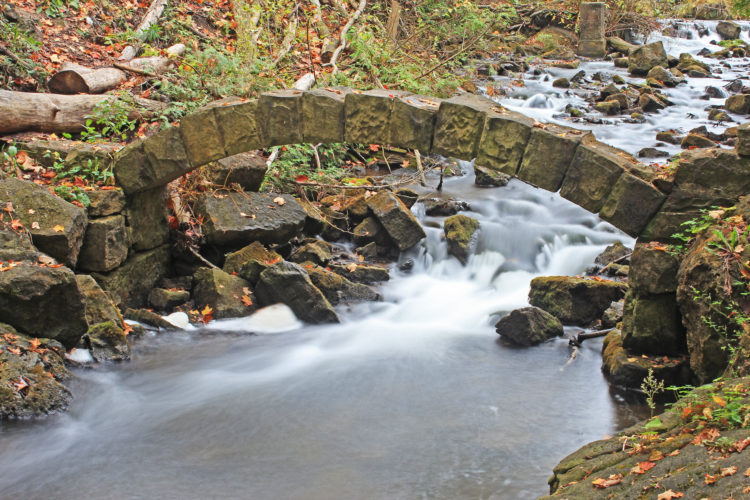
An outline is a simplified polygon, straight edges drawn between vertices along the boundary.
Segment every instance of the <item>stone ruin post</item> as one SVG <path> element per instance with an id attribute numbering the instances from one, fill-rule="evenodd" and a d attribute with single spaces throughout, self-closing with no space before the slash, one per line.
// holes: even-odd
<path id="1" fill-rule="evenodd" d="M 606 56 L 606 41 L 605 37 L 606 15 L 606 4 L 603 2 L 581 2 L 579 12 L 579 23 L 580 35 L 578 49 L 578 55 L 585 57 L 590 57 L 597 58 Z"/>

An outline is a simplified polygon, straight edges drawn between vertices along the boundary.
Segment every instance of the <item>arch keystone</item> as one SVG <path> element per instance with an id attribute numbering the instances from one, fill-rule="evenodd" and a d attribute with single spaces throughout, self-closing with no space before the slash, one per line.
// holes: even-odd
<path id="1" fill-rule="evenodd" d="M 227 156 L 231 156 L 248 151 L 263 148 L 263 143 L 257 121 L 257 114 L 258 100 L 244 100 L 237 97 L 230 97 L 209 104 L 208 107 L 212 108 L 214 112 L 223 143 L 223 147 Z"/>
<path id="2" fill-rule="evenodd" d="M 565 198 L 593 213 L 598 213 L 601 209 L 617 181 L 625 170 L 624 160 L 612 152 L 612 149 L 597 141 L 593 141 L 587 144 L 579 145 L 560 189 L 560 194 Z"/>
<path id="3" fill-rule="evenodd" d="M 353 91 L 345 96 L 345 113 L 346 117 L 345 136 L 347 142 L 358 143 L 376 143 L 387 144 L 390 138 L 391 112 L 394 100 L 399 97 L 410 95 L 410 92 L 375 89 L 362 92 Z"/>

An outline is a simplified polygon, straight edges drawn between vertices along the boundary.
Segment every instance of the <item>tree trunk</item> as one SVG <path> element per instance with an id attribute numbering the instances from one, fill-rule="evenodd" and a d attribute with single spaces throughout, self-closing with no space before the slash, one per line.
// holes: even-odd
<path id="1" fill-rule="evenodd" d="M 50 78 L 47 85 L 51 92 L 62 94 L 96 94 L 104 92 L 115 87 L 127 77 L 124 72 L 115 68 L 101 68 L 93 69 L 73 63 L 67 62 L 62 65 L 61 70 Z"/>
<path id="2" fill-rule="evenodd" d="M 0 90 L 0 114 L 3 118 L 0 122 L 0 134 L 6 134 L 27 131 L 35 131 L 51 133 L 76 132 L 83 130 L 86 119 L 93 114 L 96 105 L 103 102 L 118 99 L 113 95 L 68 95 L 19 92 Z M 129 115 L 130 119 L 141 119 L 151 117 L 165 109 L 167 105 L 161 102 L 139 98 L 134 98 L 137 107 Z"/>
<path id="3" fill-rule="evenodd" d="M 396 42 L 397 38 L 401 12 L 402 8 L 400 4 L 397 0 L 391 0 L 391 7 L 389 15 L 386 26 L 386 30 L 388 35 L 392 42 Z"/>

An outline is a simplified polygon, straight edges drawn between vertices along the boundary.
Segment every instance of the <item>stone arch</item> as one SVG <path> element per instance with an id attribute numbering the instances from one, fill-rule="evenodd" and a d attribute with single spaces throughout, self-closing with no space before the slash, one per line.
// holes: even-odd
<path id="1" fill-rule="evenodd" d="M 114 170 L 117 183 L 129 195 L 156 188 L 194 169 L 216 160 L 247 151 L 288 144 L 346 142 L 387 144 L 465 160 L 476 159 L 477 164 L 516 177 L 525 182 L 562 195 L 632 236 L 642 235 L 668 196 L 654 185 L 655 173 L 627 153 L 597 141 L 591 133 L 553 124 L 541 124 L 519 113 L 511 111 L 484 97 L 463 94 L 446 100 L 399 91 L 379 90 L 361 91 L 345 88 L 326 88 L 309 91 L 282 90 L 265 93 L 256 100 L 237 99 L 218 101 L 183 118 L 181 124 L 123 148 L 115 157 Z"/>

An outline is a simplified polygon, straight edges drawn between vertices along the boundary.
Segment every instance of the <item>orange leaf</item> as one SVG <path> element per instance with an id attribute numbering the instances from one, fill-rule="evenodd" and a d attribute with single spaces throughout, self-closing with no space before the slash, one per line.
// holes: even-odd
<path id="1" fill-rule="evenodd" d="M 241 298 L 242 303 L 247 307 L 248 307 L 254 304 L 248 295 L 243 295 Z"/>
<path id="2" fill-rule="evenodd" d="M 371 144 L 370 143 L 369 148 L 371 151 L 375 152 L 379 151 L 380 147 L 379 145 L 375 144 Z"/>
<path id="3" fill-rule="evenodd" d="M 14 210 L 13 206 L 11 202 L 6 202 L 6 205 L 4 209 L 3 210 L 8 213 L 11 214 Z"/>
<path id="4" fill-rule="evenodd" d="M 11 221 L 11 228 L 15 231 L 22 229 L 23 229 L 24 226 L 23 225 L 19 219 L 14 219 L 12 220 Z"/>
<path id="5" fill-rule="evenodd" d="M 704 481 L 705 481 L 705 484 L 709 485 L 713 484 L 717 481 L 717 477 L 706 473 Z"/>
<path id="6" fill-rule="evenodd" d="M 64 230 L 64 226 L 59 224 L 54 226 L 53 226 L 52 230 L 56 232 L 63 232 Z"/>
<path id="7" fill-rule="evenodd" d="M 600 489 L 604 489 L 621 483 L 623 477 L 622 474 L 616 474 L 610 475 L 608 479 L 600 478 L 592 481 L 593 487 Z"/>
<path id="8" fill-rule="evenodd" d="M 750 446 L 750 437 L 749 437 L 742 440 L 738 441 L 734 444 L 734 450 L 739 453 L 743 451 L 749 444 Z"/>
<path id="9" fill-rule="evenodd" d="M 201 309 L 201 314 L 202 316 L 201 321 L 205 324 L 209 323 L 213 318 L 213 309 L 208 305 L 206 305 L 202 311 Z"/>
<path id="10" fill-rule="evenodd" d="M 727 403 L 726 402 L 724 399 L 717 395 L 714 395 L 713 397 L 713 401 L 721 407 L 725 407 Z"/>
<path id="11" fill-rule="evenodd" d="M 642 474 L 654 467 L 656 464 L 652 462 L 647 461 L 645 462 L 641 462 L 632 468 L 631 468 L 630 472 L 634 474 Z"/>
<path id="12" fill-rule="evenodd" d="M 681 498 L 685 495 L 681 492 L 674 492 L 674 491 L 670 489 L 665 491 L 657 496 L 657 500 L 671 500 L 677 498 Z"/>
<path id="13" fill-rule="evenodd" d="M 735 466 L 729 466 L 731 467 L 722 468 L 720 469 L 721 475 L 721 477 L 724 477 L 731 476 L 737 473 L 739 467 Z"/>
<path id="14" fill-rule="evenodd" d="M 299 182 L 297 183 L 303 182 L 307 182 L 309 181 L 309 177 L 306 175 L 299 175 L 295 178 L 295 182 Z"/>

